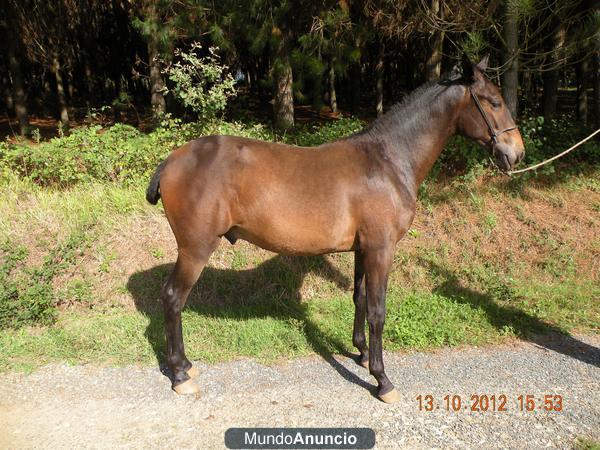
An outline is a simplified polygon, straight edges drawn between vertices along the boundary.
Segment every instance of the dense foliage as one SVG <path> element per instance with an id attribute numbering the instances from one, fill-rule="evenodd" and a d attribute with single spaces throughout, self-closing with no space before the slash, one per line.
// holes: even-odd
<path id="1" fill-rule="evenodd" d="M 0 77 L 6 88 L 3 107 L 9 115 L 17 115 L 23 133 L 28 132 L 28 111 L 54 115 L 67 129 L 70 119 L 83 108 L 111 105 L 120 98 L 130 98 L 129 106 L 136 105 L 160 118 L 165 112 L 212 117 L 221 110 L 235 83 L 241 88 L 239 109 L 272 110 L 275 128 L 288 129 L 294 124 L 295 105 L 309 105 L 319 111 L 326 104 L 330 111 L 349 110 L 356 114 L 379 114 L 411 90 L 451 69 L 464 50 L 473 58 L 491 53 L 490 76 L 501 82 L 506 102 L 515 115 L 545 116 L 546 121 L 562 113 L 574 113 L 582 123 L 600 123 L 600 10 L 597 3 L 583 0 L 537 0 L 483 1 L 434 0 L 420 1 L 328 0 L 297 3 L 290 0 L 198 1 L 135 0 L 106 2 L 97 0 L 8 0 L 0 17 L 0 31 L 5 51 L 0 52 Z M 218 57 L 228 68 L 212 63 Z M 217 57 L 210 49 L 219 47 Z"/>
<path id="2" fill-rule="evenodd" d="M 219 134 L 234 135 L 306 146 L 314 146 L 348 136 L 360 130 L 364 125 L 362 121 L 352 118 L 345 118 L 318 125 L 299 126 L 290 132 L 283 134 L 259 124 L 217 121 L 201 123 L 185 123 L 177 119 L 167 118 L 153 131 L 146 134 L 129 125 L 119 124 L 106 128 L 97 125 L 78 128 L 67 136 L 54 138 L 33 146 L 25 142 L 0 143 L 0 172 L 12 173 L 43 186 L 69 187 L 82 182 L 102 181 L 128 184 L 147 181 L 158 163 L 164 159 L 172 149 L 202 135 Z M 534 117 L 524 120 L 520 128 L 527 150 L 527 163 L 539 162 L 572 144 L 586 132 L 586 128 L 573 126 L 573 120 L 566 117 L 554 118 L 551 124 L 545 124 L 543 117 Z M 434 177 L 441 173 L 452 174 L 480 173 L 484 168 L 490 166 L 488 153 L 476 144 L 460 137 L 451 141 L 433 170 Z M 600 163 L 600 144 L 591 140 L 570 156 L 568 160 L 595 164 Z M 555 169 L 553 164 L 540 169 L 541 173 L 550 173 Z M 574 165 L 571 170 L 577 170 L 579 165 Z"/>

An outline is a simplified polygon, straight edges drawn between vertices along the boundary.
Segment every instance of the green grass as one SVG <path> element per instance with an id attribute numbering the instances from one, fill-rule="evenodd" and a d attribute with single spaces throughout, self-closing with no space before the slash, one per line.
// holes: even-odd
<path id="1" fill-rule="evenodd" d="M 575 443 L 573 448 L 576 450 L 600 450 L 600 441 L 599 441 L 581 437 L 576 439 Z"/>
<path id="2" fill-rule="evenodd" d="M 139 213 L 157 212 L 160 210 L 144 202 L 145 185 L 140 183 L 129 186 L 122 186 L 103 183 L 93 183 L 75 186 L 67 191 L 55 189 L 42 188 L 30 182 L 12 176 L 2 181 L 0 185 L 4 193 L 3 200 L 0 204 L 0 238 L 13 236 L 16 232 L 23 231 L 31 233 L 51 231 L 61 235 L 94 227 L 101 227 L 99 232 L 119 225 L 123 216 Z"/>
<path id="3" fill-rule="evenodd" d="M 597 273 L 582 271 L 581 253 L 594 256 L 600 248 L 597 239 L 582 244 L 543 224 L 547 217 L 536 217 L 530 206 L 534 200 L 513 197 L 511 191 L 477 189 L 472 185 L 449 196 L 432 184 L 430 199 L 421 214 L 433 222 L 418 224 L 398 248 L 388 293 L 384 349 L 389 350 L 424 350 L 445 346 L 494 344 L 516 337 L 526 338 L 540 333 L 600 332 L 600 280 Z M 52 290 L 54 302 L 58 299 L 54 325 L 2 329 L 0 336 L 0 371 L 31 369 L 50 362 L 113 364 L 152 364 L 165 359 L 164 323 L 157 298 L 162 282 L 172 266 L 172 242 L 158 240 L 157 224 L 165 222 L 159 209 L 144 203 L 144 185 L 123 186 L 104 183 L 81 184 L 67 190 L 47 189 L 11 177 L 2 181 L 3 201 L 0 205 L 0 238 L 12 248 L 27 247 L 28 257 L 22 256 L 16 280 L 34 293 L 36 288 Z M 351 340 L 353 316 L 351 255 L 307 258 L 287 258 L 253 250 L 247 245 L 225 246 L 218 250 L 193 291 L 183 316 L 186 349 L 189 357 L 211 363 L 249 356 L 264 362 L 316 353 L 323 355 L 353 351 Z M 597 226 L 593 214 L 598 195 L 589 183 L 570 181 L 567 185 L 551 186 L 535 193 L 562 199 L 570 189 L 581 189 L 580 197 L 589 201 L 589 216 L 577 225 L 577 233 Z M 504 259 L 495 260 L 483 251 L 506 243 L 493 240 L 501 233 L 508 215 L 528 232 L 510 237 L 518 241 L 512 250 L 499 253 Z M 60 273 L 44 260 L 67 242 L 76 242 L 64 255 Z M 36 267 L 52 272 L 53 277 L 28 277 Z M 443 208 L 454 212 L 448 219 L 434 219 Z M 525 258 L 536 251 L 541 255 L 535 264 Z M 431 229 L 449 237 L 438 243 Z M 122 267 L 129 254 L 139 258 Z M 444 200 L 432 200 L 434 192 L 440 192 Z M 125 240 L 113 240 L 123 231 Z M 132 248 L 122 248 L 130 240 Z M 556 209 L 560 202 L 549 202 Z"/>
<path id="4" fill-rule="evenodd" d="M 582 285 L 529 286 L 517 289 L 514 299 L 500 300 L 492 293 L 486 293 L 464 287 L 458 279 L 449 277 L 432 292 L 406 291 L 396 287 L 390 289 L 387 300 L 387 316 L 384 345 L 386 350 L 424 350 L 447 345 L 454 346 L 466 344 L 481 345 L 501 342 L 507 338 L 554 332 L 566 333 L 574 328 L 596 330 L 600 327 L 599 305 L 590 305 L 589 295 L 600 297 L 598 286 Z M 350 294 L 298 303 L 292 288 L 283 281 L 274 291 L 278 296 L 260 295 L 221 306 L 199 304 L 194 297 L 183 315 L 186 350 L 190 358 L 210 363 L 245 357 L 252 357 L 267 363 L 281 359 L 317 353 L 323 355 L 352 351 L 351 338 L 353 306 Z M 153 310 L 141 311 L 116 309 L 98 313 L 75 311 L 64 312 L 55 326 L 4 331 L 0 337 L 0 370 L 28 370 L 43 364 L 53 362 L 115 364 L 150 364 L 164 360 L 165 344 L 163 314 Z"/>

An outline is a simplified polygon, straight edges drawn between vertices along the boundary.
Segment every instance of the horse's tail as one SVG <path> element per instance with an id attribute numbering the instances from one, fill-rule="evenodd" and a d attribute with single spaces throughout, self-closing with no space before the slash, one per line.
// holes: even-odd
<path id="1" fill-rule="evenodd" d="M 156 205 L 161 196 L 160 195 L 159 185 L 161 173 L 166 165 L 167 161 L 166 159 L 157 166 L 154 174 L 151 179 L 146 192 L 146 198 L 149 203 Z"/>

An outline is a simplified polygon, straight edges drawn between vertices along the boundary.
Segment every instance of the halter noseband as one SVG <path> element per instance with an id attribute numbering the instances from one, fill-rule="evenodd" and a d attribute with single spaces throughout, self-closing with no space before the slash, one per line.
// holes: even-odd
<path id="1" fill-rule="evenodd" d="M 494 145 L 497 144 L 497 137 L 504 133 L 512 130 L 517 129 L 517 126 L 506 128 L 497 133 L 483 108 L 480 101 L 474 91 L 473 91 L 470 86 L 468 88 L 471 96 L 473 99 L 487 126 L 489 131 L 491 140 Z"/>

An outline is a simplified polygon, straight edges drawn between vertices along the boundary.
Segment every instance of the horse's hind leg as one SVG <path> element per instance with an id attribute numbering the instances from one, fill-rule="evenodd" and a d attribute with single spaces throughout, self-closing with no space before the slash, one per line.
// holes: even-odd
<path id="1" fill-rule="evenodd" d="M 197 374 L 191 363 L 185 356 L 182 332 L 181 312 L 186 302 L 188 296 L 208 260 L 210 255 L 219 243 L 217 238 L 215 242 L 200 249 L 196 248 L 191 252 L 180 249 L 174 269 L 162 290 L 161 297 L 164 309 L 167 346 L 167 363 L 172 373 L 172 387 L 179 394 L 190 394 L 198 392 L 199 388 L 191 379 Z"/>
<path id="2" fill-rule="evenodd" d="M 365 277 L 363 261 L 363 256 L 358 250 L 355 254 L 354 283 L 354 288 L 353 299 L 355 306 L 355 312 L 353 330 L 353 345 L 360 351 L 359 364 L 368 369 L 369 363 L 368 348 L 365 335 L 366 303 L 366 296 Z"/>

